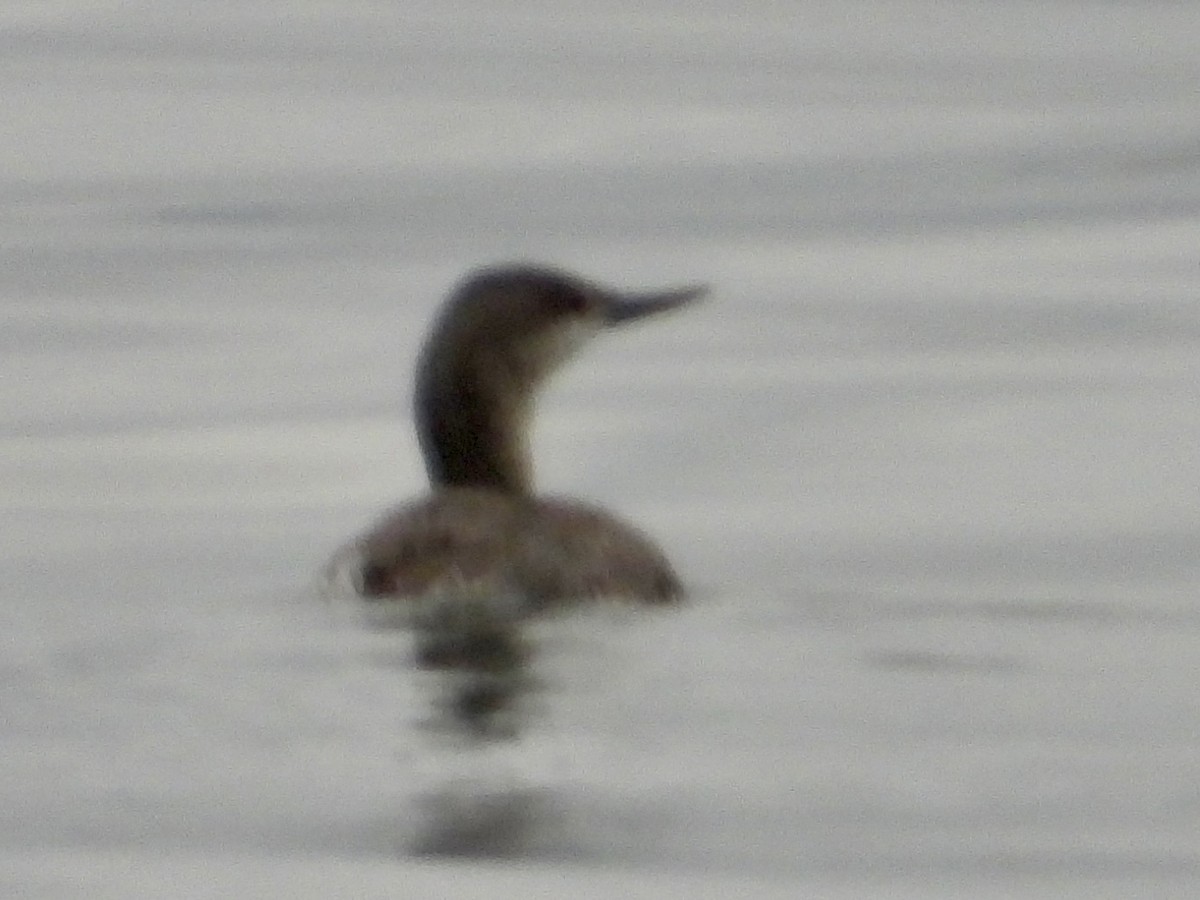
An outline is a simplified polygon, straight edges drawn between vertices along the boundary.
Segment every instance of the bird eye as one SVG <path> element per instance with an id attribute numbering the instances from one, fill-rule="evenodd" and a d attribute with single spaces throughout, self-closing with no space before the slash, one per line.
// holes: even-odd
<path id="1" fill-rule="evenodd" d="M 555 308 L 565 314 L 584 314 L 590 307 L 591 303 L 590 299 L 586 293 L 568 285 L 555 285 L 551 290 L 551 300 Z"/>

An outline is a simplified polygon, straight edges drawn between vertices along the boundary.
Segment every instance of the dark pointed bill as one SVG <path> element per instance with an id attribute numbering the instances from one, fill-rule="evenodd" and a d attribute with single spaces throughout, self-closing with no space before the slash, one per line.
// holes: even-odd
<path id="1" fill-rule="evenodd" d="M 679 288 L 645 293 L 612 293 L 607 296 L 606 315 L 605 319 L 608 324 L 619 324 L 680 307 L 705 295 L 709 289 L 707 285 L 692 285 Z"/>

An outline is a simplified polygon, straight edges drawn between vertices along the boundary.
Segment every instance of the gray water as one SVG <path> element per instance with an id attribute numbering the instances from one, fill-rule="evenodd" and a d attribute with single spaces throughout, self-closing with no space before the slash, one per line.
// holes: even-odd
<path id="1" fill-rule="evenodd" d="M 1185 3 L 960 2 L 550 4 L 27 3 L 0 11 L 0 520 L 3 524 L 0 685 L 0 881 L 15 896 L 528 896 L 531 890 L 578 896 L 1193 896 L 1200 882 L 1200 474 L 1195 449 L 1200 438 L 1200 13 Z M 407 663 L 405 636 L 365 628 L 350 603 L 318 599 L 322 569 L 382 509 L 425 488 L 406 408 L 413 353 L 440 297 L 472 266 L 505 259 L 540 259 L 630 288 L 707 280 L 714 294 L 703 306 L 604 340 L 558 378 L 541 401 L 535 445 L 541 486 L 618 509 L 657 536 L 693 589 L 686 610 L 652 617 L 601 609 L 543 634 L 544 707 L 521 742 L 475 752 L 441 748 L 419 726 L 426 697 Z"/>

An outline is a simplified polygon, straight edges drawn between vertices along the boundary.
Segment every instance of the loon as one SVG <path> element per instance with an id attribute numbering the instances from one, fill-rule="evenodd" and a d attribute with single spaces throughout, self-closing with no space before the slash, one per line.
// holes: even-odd
<path id="1" fill-rule="evenodd" d="M 420 447 L 432 489 L 430 494 L 390 512 L 358 540 L 357 592 L 368 600 L 414 599 L 459 585 L 477 585 L 518 596 L 529 611 L 557 609 L 594 597 L 611 596 L 649 604 L 669 603 L 683 598 L 682 583 L 660 549 L 639 529 L 600 509 L 577 500 L 543 496 L 534 493 L 529 434 L 535 395 L 547 377 L 601 331 L 686 305 L 708 292 L 702 284 L 645 293 L 625 293 L 553 268 L 533 265 L 509 265 L 482 269 L 467 277 L 450 296 L 434 322 L 418 358 L 413 409 Z"/>

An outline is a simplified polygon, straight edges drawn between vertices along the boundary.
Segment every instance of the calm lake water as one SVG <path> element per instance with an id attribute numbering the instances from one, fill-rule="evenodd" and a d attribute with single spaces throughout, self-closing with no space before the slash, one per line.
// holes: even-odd
<path id="1" fill-rule="evenodd" d="M 545 889 L 588 896 L 1193 896 L 1200 883 L 1200 413 L 1200 9 L 1169 3 L 682 3 L 260 3 L 25 3 L 0 12 L 0 565 L 0 710 L 0 885 L 34 896 L 376 896 L 406 885 L 421 896 L 524 896 Z M 539 633 L 545 692 L 524 740 L 475 752 L 442 747 L 419 726 L 430 700 L 408 666 L 405 636 L 367 629 L 349 602 L 317 600 L 323 568 L 381 510 L 426 488 L 407 412 L 413 354 L 439 300 L 465 270 L 509 258 L 547 261 L 623 287 L 711 282 L 706 304 L 603 340 L 553 382 L 540 404 L 534 445 L 540 485 L 617 509 L 657 536 L 693 589 L 686 610 L 652 617 L 599 609 Z"/>

